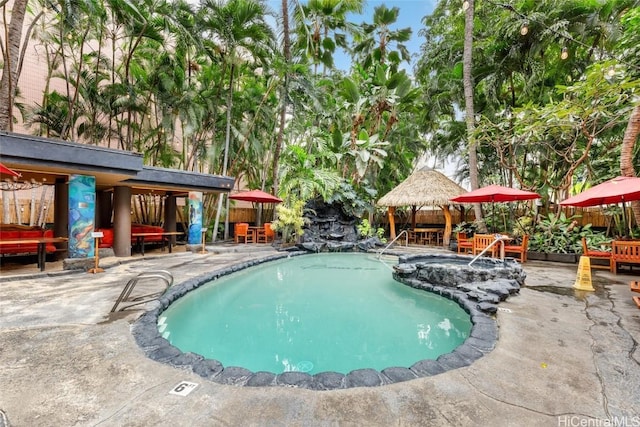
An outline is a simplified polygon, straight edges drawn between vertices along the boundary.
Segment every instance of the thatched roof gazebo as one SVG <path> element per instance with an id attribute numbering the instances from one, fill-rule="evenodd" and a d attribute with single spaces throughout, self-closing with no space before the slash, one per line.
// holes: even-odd
<path id="1" fill-rule="evenodd" d="M 391 232 L 391 239 L 396 238 L 394 216 L 396 206 L 412 206 L 412 227 L 415 228 L 415 216 L 417 207 L 428 206 L 438 206 L 443 210 L 445 218 L 445 228 L 443 242 L 445 246 L 449 244 L 452 228 L 452 219 L 449 209 L 450 199 L 467 192 L 465 189 L 438 171 L 425 167 L 413 173 L 395 188 L 378 200 L 377 206 L 387 206 Z"/>

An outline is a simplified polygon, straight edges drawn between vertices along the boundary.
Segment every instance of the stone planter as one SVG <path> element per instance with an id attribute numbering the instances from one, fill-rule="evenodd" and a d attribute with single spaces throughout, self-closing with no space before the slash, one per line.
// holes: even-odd
<path id="1" fill-rule="evenodd" d="M 527 259 L 529 260 L 533 260 L 546 261 L 547 259 L 547 253 L 542 252 L 528 251 L 527 252 Z"/>
<path id="2" fill-rule="evenodd" d="M 549 253 L 548 252 L 546 261 L 565 263 L 573 263 L 573 264 L 577 263 L 579 256 L 578 254 L 572 253 L 568 254 L 560 253 Z"/>

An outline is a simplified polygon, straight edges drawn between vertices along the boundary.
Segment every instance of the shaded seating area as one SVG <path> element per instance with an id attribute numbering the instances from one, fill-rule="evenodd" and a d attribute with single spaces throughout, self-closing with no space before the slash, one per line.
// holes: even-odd
<path id="1" fill-rule="evenodd" d="M 457 235 L 457 254 L 469 254 L 473 253 L 473 238 L 469 238 L 466 233 L 460 231 Z"/>
<path id="2" fill-rule="evenodd" d="M 255 243 L 255 236 L 253 230 L 249 229 L 249 223 L 236 223 L 234 227 L 234 233 L 235 243 Z"/>
<path id="3" fill-rule="evenodd" d="M 505 255 L 510 254 L 516 254 L 519 256 L 515 257 L 520 263 L 525 263 L 527 260 L 527 253 L 529 240 L 529 236 L 525 234 L 522 236 L 522 240 L 520 244 L 505 244 L 503 250 Z"/>
<path id="4" fill-rule="evenodd" d="M 611 266 L 613 274 L 617 274 L 618 269 L 620 264 L 628 265 L 631 270 L 634 265 L 640 265 L 640 240 L 614 240 L 612 243 L 611 262 L 612 266 Z"/>
<path id="5" fill-rule="evenodd" d="M 589 257 L 591 268 L 602 269 L 606 269 L 613 272 L 612 254 L 611 252 L 600 250 L 594 250 L 589 248 L 586 238 L 582 236 L 582 244 L 583 256 Z M 602 263 L 592 262 L 598 260 L 606 262 L 606 264 Z"/>
<path id="6" fill-rule="evenodd" d="M 396 234 L 395 213 L 396 207 L 411 206 L 411 231 L 407 231 L 409 236 L 409 242 L 423 245 L 425 241 L 423 233 L 416 225 L 416 212 L 421 207 L 437 207 L 441 209 L 444 215 L 445 223 L 443 228 L 439 228 L 425 240 L 431 244 L 448 246 L 452 231 L 452 217 L 449 207 L 449 199 L 467 191 L 438 171 L 425 167 L 413 173 L 400 184 L 377 201 L 376 206 L 387 207 L 390 230 L 390 239 L 394 240 L 398 235 Z"/>
<path id="7" fill-rule="evenodd" d="M 69 240 L 64 237 L 54 237 L 53 230 L 43 228 L 36 226 L 27 226 L 15 224 L 0 224 L 0 256 L 25 255 L 29 255 L 36 254 L 38 266 L 41 272 L 45 270 L 46 256 L 49 254 L 54 254 L 58 249 L 56 245 L 65 243 Z"/>
<path id="8" fill-rule="evenodd" d="M 407 229 L 406 231 L 408 235 L 408 242 L 411 244 L 421 245 L 438 246 L 443 246 L 444 228 L 432 227 L 428 227 L 426 228 L 419 228 Z"/>
<path id="9" fill-rule="evenodd" d="M 474 234 L 473 239 L 473 246 L 472 251 L 473 255 L 477 255 L 481 253 L 486 250 L 488 251 L 484 252 L 492 257 L 498 257 L 499 253 L 499 244 L 492 244 L 496 240 L 495 235 L 491 234 Z"/>
<path id="10" fill-rule="evenodd" d="M 271 227 L 271 223 L 265 223 L 262 228 L 257 229 L 256 239 L 257 243 L 266 243 L 273 242 L 275 238 L 275 231 Z"/>

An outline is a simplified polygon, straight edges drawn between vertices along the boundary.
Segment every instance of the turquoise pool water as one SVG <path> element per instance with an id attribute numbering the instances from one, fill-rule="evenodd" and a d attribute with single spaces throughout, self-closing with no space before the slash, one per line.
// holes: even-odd
<path id="1" fill-rule="evenodd" d="M 189 293 L 171 305 L 159 319 L 158 326 L 161 333 L 170 343 L 185 352 L 193 352 L 219 361 L 225 366 L 241 366 L 254 372 L 263 371 L 278 373 L 286 371 L 318 372 L 333 371 L 346 374 L 355 369 L 370 368 L 381 370 L 388 367 L 409 367 L 422 359 L 436 359 L 439 355 L 450 352 L 465 340 L 471 328 L 470 316 L 453 301 L 428 292 L 416 290 L 393 280 L 389 261 L 383 262 L 370 254 L 344 253 L 330 253 L 299 256 L 263 264 L 220 278 Z"/>

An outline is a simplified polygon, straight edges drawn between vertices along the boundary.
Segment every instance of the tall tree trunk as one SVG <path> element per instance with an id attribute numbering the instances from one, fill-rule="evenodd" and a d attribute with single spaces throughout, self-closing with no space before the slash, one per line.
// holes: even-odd
<path id="1" fill-rule="evenodd" d="M 19 55 L 22 36 L 23 26 L 28 0 L 14 0 L 13 7 L 11 13 L 11 20 L 5 34 L 5 41 L 2 77 L 0 81 L 0 130 L 13 131 L 13 125 L 12 121 L 14 100 L 19 75 L 18 74 Z"/>
<path id="2" fill-rule="evenodd" d="M 465 104 L 465 119 L 466 123 L 469 155 L 469 174 L 471 189 L 474 190 L 478 188 L 478 172 L 477 149 L 476 143 L 474 135 L 475 125 L 474 88 L 472 73 L 472 54 L 473 46 L 474 14 L 474 0 L 464 0 L 468 6 L 465 11 L 465 24 L 463 54 L 463 81 Z M 486 232 L 486 227 L 482 215 L 481 207 L 479 203 L 474 203 L 475 218 L 478 223 L 480 231 Z"/>
<path id="3" fill-rule="evenodd" d="M 222 176 L 226 176 L 227 172 L 229 155 L 231 126 L 231 113 L 233 101 L 233 83 L 235 67 L 233 62 L 234 58 L 231 58 L 232 62 L 230 69 L 230 74 L 229 89 L 227 101 L 226 128 L 225 141 L 225 145 Z M 212 237 L 212 242 L 216 242 L 217 233 L 224 197 L 224 193 L 219 194 L 217 209 Z M 226 214 L 225 223 L 224 239 L 228 239 L 229 233 L 228 227 L 229 225 L 229 216 Z M 227 199 L 227 213 L 228 211 L 228 197 Z"/>
<path id="4" fill-rule="evenodd" d="M 32 226 L 37 225 L 36 222 L 36 189 L 35 187 L 31 189 L 31 193 L 30 210 L 29 212 L 30 216 L 29 221 L 29 225 Z"/>
<path id="5" fill-rule="evenodd" d="M 290 53 L 289 15 L 288 14 L 288 0 L 282 0 L 282 10 L 284 45 L 285 71 L 284 82 L 281 92 L 281 101 L 280 120 L 278 133 L 276 143 L 274 150 L 273 169 L 273 192 L 277 197 L 279 188 L 279 175 L 278 171 L 279 167 L 279 160 L 281 153 L 284 136 L 284 132 L 288 99 L 288 92 L 289 68 L 291 54 Z"/>
<path id="6" fill-rule="evenodd" d="M 16 222 L 18 225 L 22 225 L 22 213 L 21 208 L 19 203 L 19 199 L 18 199 L 16 190 L 12 190 L 11 192 L 14 204 L 14 206 L 16 217 Z"/>
<path id="7" fill-rule="evenodd" d="M 47 210 L 46 206 L 47 198 L 46 199 L 48 188 L 50 186 L 44 185 L 40 188 L 42 189 L 38 213 L 38 217 L 36 225 L 40 226 L 44 228 L 44 224 L 46 224 L 46 210 Z"/>
<path id="8" fill-rule="evenodd" d="M 621 149 L 620 162 L 621 174 L 624 176 L 633 177 L 637 176 L 633 166 L 633 153 L 636 142 L 640 133 L 640 103 L 632 111 L 623 137 Z M 635 201 L 630 204 L 637 224 L 640 225 L 640 201 Z"/>

